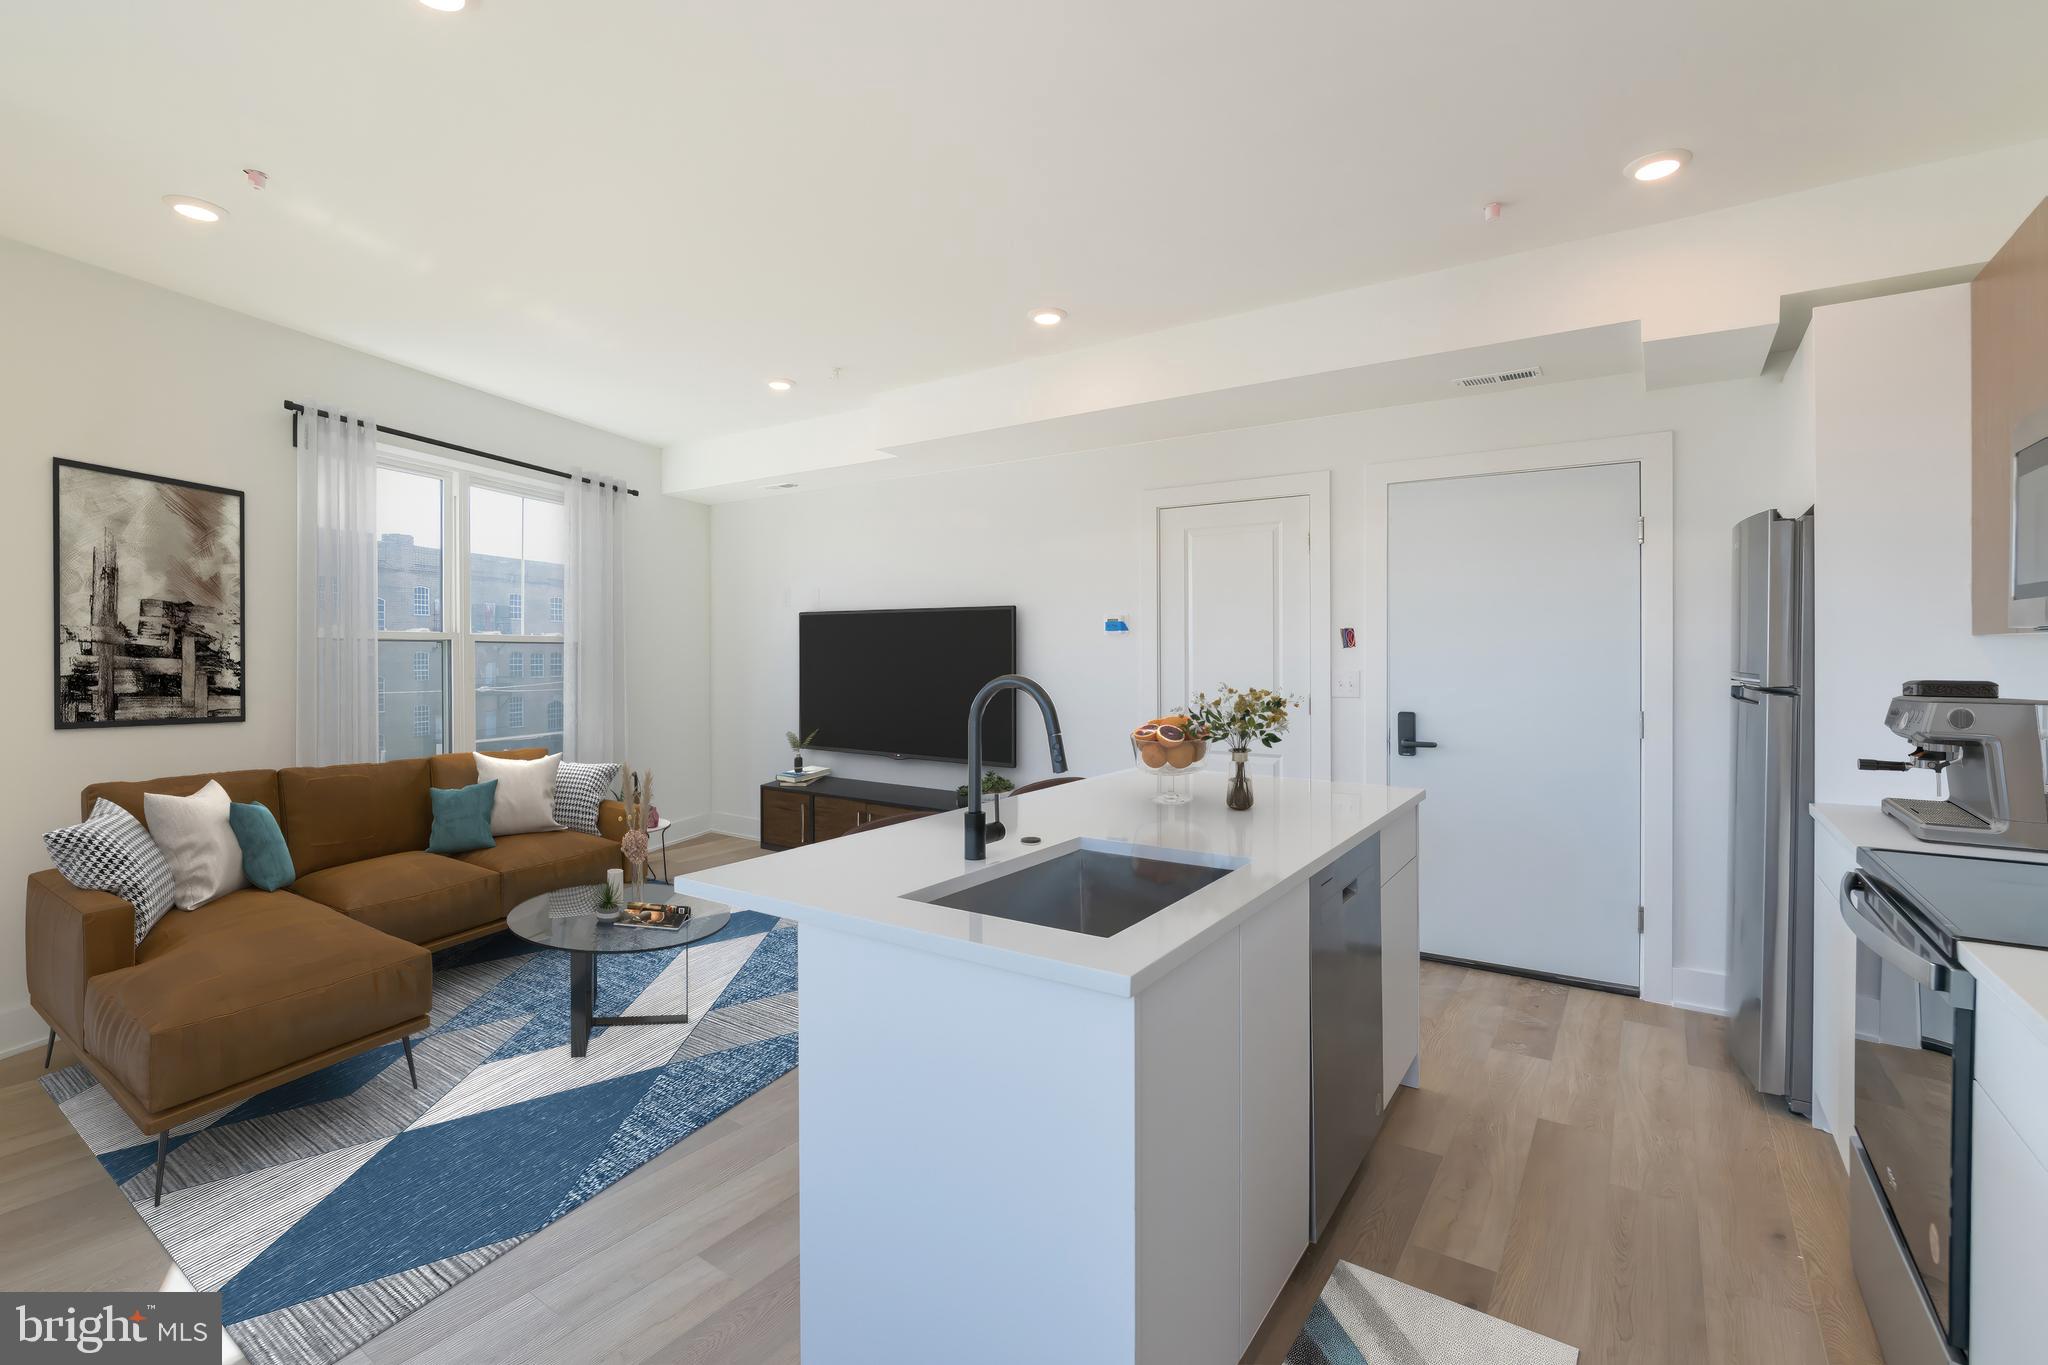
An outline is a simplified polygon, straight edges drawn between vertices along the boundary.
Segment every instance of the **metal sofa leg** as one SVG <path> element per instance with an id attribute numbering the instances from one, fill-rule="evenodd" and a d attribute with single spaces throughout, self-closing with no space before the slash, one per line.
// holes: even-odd
<path id="1" fill-rule="evenodd" d="M 56 1035 L 54 1027 L 49 1029 L 43 1069 L 48 1070 L 52 1060 Z"/>
<path id="2" fill-rule="evenodd" d="M 417 1076 L 410 1035 L 401 1039 L 412 1087 L 417 1090 L 418 1086 Z"/>
<path id="3" fill-rule="evenodd" d="M 167 1157 L 170 1134 L 169 1129 L 157 1135 L 157 1154 L 155 1166 L 155 1187 L 153 1201 L 153 1206 L 160 1206 L 163 1178 Z"/>

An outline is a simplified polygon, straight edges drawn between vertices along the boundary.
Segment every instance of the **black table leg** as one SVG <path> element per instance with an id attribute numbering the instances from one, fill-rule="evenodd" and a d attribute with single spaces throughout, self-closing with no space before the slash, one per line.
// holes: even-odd
<path id="1" fill-rule="evenodd" d="M 157 1135 L 157 1152 L 155 1166 L 155 1181 L 152 1205 L 160 1207 L 163 1178 L 167 1157 L 170 1132 L 166 1130 Z"/>
<path id="2" fill-rule="evenodd" d="M 595 986 L 595 953 L 570 951 L 570 1048 L 572 1057 L 582 1057 L 586 1055 L 594 1008 Z"/>
<path id="3" fill-rule="evenodd" d="M 46 1071 L 50 1067 L 56 1039 L 56 1034 L 54 1028 L 50 1028 L 48 1038 L 45 1059 L 43 1066 Z"/>

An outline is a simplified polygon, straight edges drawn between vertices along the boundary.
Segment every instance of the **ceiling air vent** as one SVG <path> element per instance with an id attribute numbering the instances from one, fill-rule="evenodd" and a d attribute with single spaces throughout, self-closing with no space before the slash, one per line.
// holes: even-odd
<path id="1" fill-rule="evenodd" d="M 1541 366 L 1531 366 L 1486 374 L 1463 377 L 1455 381 L 1457 387 L 1468 389 L 1498 386 L 1539 377 L 1542 373 Z"/>

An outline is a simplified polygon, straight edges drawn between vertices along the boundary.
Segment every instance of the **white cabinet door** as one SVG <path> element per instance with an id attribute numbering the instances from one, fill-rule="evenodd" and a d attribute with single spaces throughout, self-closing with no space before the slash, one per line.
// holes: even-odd
<path id="1" fill-rule="evenodd" d="M 1848 1169 L 1855 1116 L 1854 1046 L 1856 1009 L 1857 942 L 1838 912 L 1835 888 L 1816 879 L 1814 894 L 1813 1096 L 1815 1125 L 1833 1136 L 1839 1157 Z"/>
<path id="2" fill-rule="evenodd" d="M 1310 1222 L 1309 890 L 1306 884 L 1244 926 L 1240 939 L 1242 1083 L 1242 1283 L 1238 1352 L 1249 1344 L 1308 1242 Z"/>
<path id="3" fill-rule="evenodd" d="M 1420 966 L 1418 934 L 1418 860 L 1411 858 L 1382 885 L 1382 919 L 1384 1052 L 1382 1074 L 1382 1105 L 1390 1104 L 1395 1093 L 1419 1058 Z M 1383 854 L 1389 844 L 1382 838 Z"/>
<path id="4" fill-rule="evenodd" d="M 2042 1359 L 2041 1234 L 2048 1225 L 2048 1170 L 2026 1145 L 1981 1084 L 1973 1089 L 1971 1286 L 1969 1355 L 1972 1365 L 2032 1365 Z"/>

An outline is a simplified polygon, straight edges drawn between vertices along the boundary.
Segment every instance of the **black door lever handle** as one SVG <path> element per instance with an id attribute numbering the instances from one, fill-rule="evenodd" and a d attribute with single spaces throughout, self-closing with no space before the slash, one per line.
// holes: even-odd
<path id="1" fill-rule="evenodd" d="M 1401 756 L 1413 756 L 1421 749 L 1431 749 L 1438 747 L 1436 742 L 1418 740 L 1415 736 L 1415 713 L 1411 711 L 1397 712 L 1397 753 Z"/>

